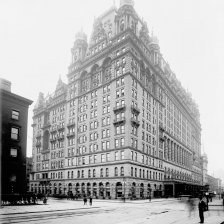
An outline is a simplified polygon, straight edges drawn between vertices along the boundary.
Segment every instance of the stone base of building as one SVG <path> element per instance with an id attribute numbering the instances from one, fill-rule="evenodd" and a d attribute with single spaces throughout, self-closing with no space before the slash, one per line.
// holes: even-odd
<path id="1" fill-rule="evenodd" d="M 93 198 L 110 199 L 126 198 L 131 199 L 135 199 L 158 198 L 164 196 L 164 188 L 162 182 L 154 181 L 139 180 L 132 178 L 116 178 L 118 179 L 96 180 L 75 180 L 57 181 L 53 180 L 45 183 L 41 181 L 30 182 L 30 191 L 36 193 L 48 194 L 49 195 L 54 196 L 58 195 L 71 197 L 80 198 L 84 196 L 92 196 Z"/>

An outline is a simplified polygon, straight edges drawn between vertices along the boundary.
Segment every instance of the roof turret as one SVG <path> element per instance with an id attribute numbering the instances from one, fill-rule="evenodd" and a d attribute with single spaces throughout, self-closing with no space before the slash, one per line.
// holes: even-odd
<path id="1" fill-rule="evenodd" d="M 124 5 L 129 5 L 133 7 L 134 7 L 134 1 L 132 0 L 120 0 L 120 7 L 122 7 Z"/>

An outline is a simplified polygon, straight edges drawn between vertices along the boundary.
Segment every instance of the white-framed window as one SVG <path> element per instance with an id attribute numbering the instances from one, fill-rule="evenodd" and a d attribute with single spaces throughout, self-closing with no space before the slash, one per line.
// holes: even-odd
<path id="1" fill-rule="evenodd" d="M 10 152 L 10 156 L 13 157 L 17 157 L 17 149 L 15 148 L 11 148 Z"/>
<path id="2" fill-rule="evenodd" d="M 19 138 L 19 128 L 13 127 L 11 127 L 11 139 L 18 140 Z"/>
<path id="3" fill-rule="evenodd" d="M 12 117 L 11 118 L 15 120 L 19 120 L 19 111 L 13 110 L 12 111 Z"/>

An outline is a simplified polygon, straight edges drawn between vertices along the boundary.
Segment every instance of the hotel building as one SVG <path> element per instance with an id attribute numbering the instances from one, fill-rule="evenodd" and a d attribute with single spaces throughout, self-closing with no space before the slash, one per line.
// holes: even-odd
<path id="1" fill-rule="evenodd" d="M 179 194 L 196 192 L 201 188 L 202 182 L 201 153 L 201 129 L 198 108 L 191 96 L 181 85 L 161 54 L 157 38 L 149 33 L 146 22 L 141 19 L 136 12 L 132 0 L 121 0 L 118 9 L 114 6 L 94 20 L 93 31 L 88 44 L 87 37 L 82 31 L 76 34 L 74 45 L 71 50 L 72 58 L 67 75 L 68 81 L 66 85 L 60 78 L 53 94 L 45 96 L 40 92 L 34 111 L 33 122 L 33 170 L 30 182 L 30 190 L 36 192 L 47 192 L 51 194 L 66 194 L 71 191 L 75 195 L 91 195 L 98 197 L 118 198 L 124 195 L 131 198 L 156 197 L 164 195 L 175 196 Z"/>

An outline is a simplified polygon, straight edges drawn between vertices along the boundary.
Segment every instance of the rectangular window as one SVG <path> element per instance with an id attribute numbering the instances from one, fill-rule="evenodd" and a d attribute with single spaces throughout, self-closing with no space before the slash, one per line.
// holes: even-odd
<path id="1" fill-rule="evenodd" d="M 97 155 L 94 155 L 94 163 L 98 162 L 97 161 Z"/>
<path id="2" fill-rule="evenodd" d="M 12 127 L 11 130 L 11 139 L 18 140 L 19 138 L 19 128 Z"/>
<path id="3" fill-rule="evenodd" d="M 121 151 L 121 160 L 124 160 L 124 151 Z"/>
<path id="4" fill-rule="evenodd" d="M 107 153 L 106 156 L 106 161 L 110 161 L 110 153 Z"/>
<path id="5" fill-rule="evenodd" d="M 17 149 L 13 148 L 11 148 L 10 152 L 10 156 L 15 157 L 17 157 Z"/>
<path id="6" fill-rule="evenodd" d="M 118 160 L 118 152 L 115 152 L 115 160 Z"/>
<path id="7" fill-rule="evenodd" d="M 105 162 L 105 154 L 101 154 L 101 162 Z"/>
<path id="8" fill-rule="evenodd" d="M 119 146 L 119 140 L 117 139 L 115 139 L 115 148 L 118 148 Z"/>
<path id="9" fill-rule="evenodd" d="M 12 119 L 17 120 L 19 120 L 19 112 L 15 110 L 12 110 Z"/>

